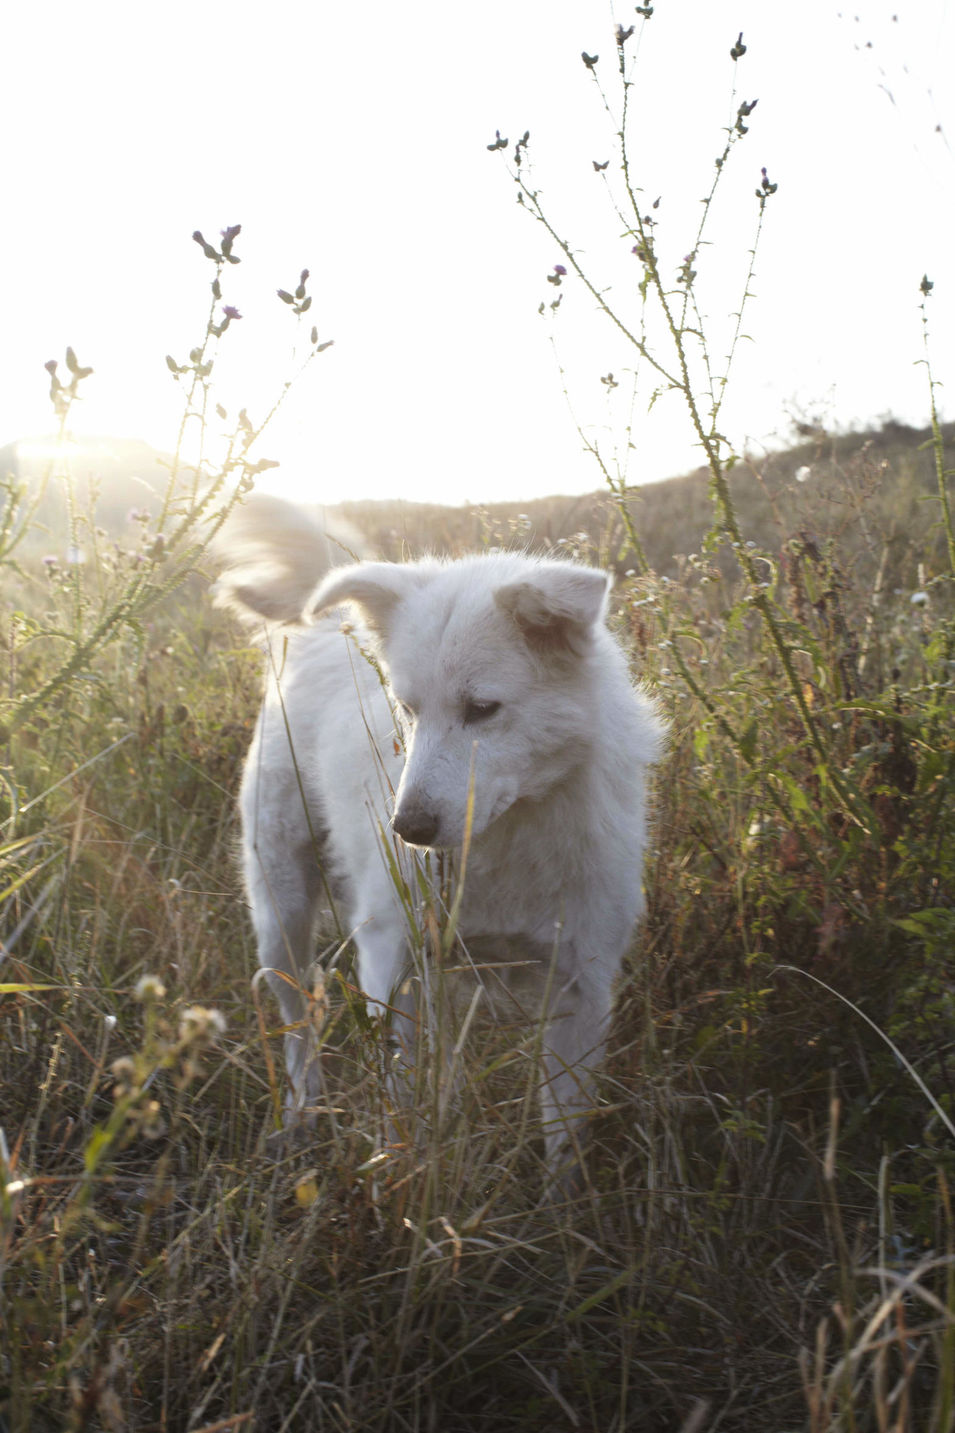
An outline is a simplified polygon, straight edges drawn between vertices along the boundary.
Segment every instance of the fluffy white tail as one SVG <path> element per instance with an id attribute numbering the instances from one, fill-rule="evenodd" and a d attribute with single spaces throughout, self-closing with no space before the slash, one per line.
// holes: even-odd
<path id="1" fill-rule="evenodd" d="M 215 604 L 230 609 L 249 624 L 298 622 L 314 588 L 331 567 L 366 555 L 362 537 L 344 521 L 324 522 L 302 508 L 273 496 L 255 495 L 236 508 L 211 544 L 212 557 L 222 565 L 222 571 L 213 589 Z"/>

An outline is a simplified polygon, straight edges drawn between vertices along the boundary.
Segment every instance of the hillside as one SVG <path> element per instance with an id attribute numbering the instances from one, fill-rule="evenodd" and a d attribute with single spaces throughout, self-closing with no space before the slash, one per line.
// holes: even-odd
<path id="1" fill-rule="evenodd" d="M 777 556 L 787 541 L 804 533 L 815 541 L 838 540 L 842 562 L 870 558 L 878 565 L 888 547 L 887 581 L 916 584 L 917 576 L 906 568 L 916 550 L 924 560 L 926 536 L 938 517 L 923 499 L 937 490 L 929 432 L 888 421 L 879 429 L 835 435 L 820 433 L 785 450 L 758 457 L 748 454 L 730 473 L 736 503 L 750 541 L 768 554 Z M 516 538 L 534 549 L 548 549 L 584 533 L 583 541 L 620 570 L 630 566 L 619 502 L 604 489 L 585 494 L 495 503 L 478 508 L 456 508 L 402 501 L 342 503 L 334 508 L 363 531 L 375 548 L 391 559 L 430 550 L 455 552 L 493 542 L 512 543 Z M 681 558 L 698 551 L 712 520 L 706 469 L 627 491 L 625 504 L 653 571 L 673 578 L 681 571 Z M 955 423 L 943 426 L 946 447 L 955 453 Z"/>
<path id="2" fill-rule="evenodd" d="M 916 575 L 905 567 L 916 549 L 924 557 L 926 534 L 937 518 L 922 500 L 935 491 L 933 456 L 927 447 L 931 433 L 889 421 L 879 429 L 835 435 L 820 433 L 780 452 L 745 456 L 730 474 L 736 503 L 751 541 L 762 551 L 777 556 L 787 541 L 803 533 L 816 541 L 838 538 L 842 561 L 870 556 L 878 565 L 888 547 L 887 581 L 915 584 Z M 425 551 L 452 552 L 517 541 L 539 551 L 572 543 L 597 553 L 622 574 L 630 565 L 621 506 L 634 524 L 650 567 L 662 576 L 677 577 L 685 557 L 699 549 L 711 521 L 707 471 L 702 469 L 643 487 L 629 488 L 623 501 L 602 488 L 582 495 L 541 497 L 467 507 L 394 500 L 345 502 L 327 508 L 353 521 L 379 553 L 395 559 Z M 154 506 L 168 481 L 169 459 L 140 441 L 99 438 L 76 442 L 71 462 L 78 508 L 86 512 L 92 499 L 96 523 L 122 541 L 130 510 Z M 57 484 L 47 488 L 35 516 L 28 552 L 66 541 L 66 506 Z M 26 440 L 0 448 L 0 471 L 38 488 L 46 464 L 40 441 Z M 943 428 L 947 447 L 955 450 L 955 423 Z"/>

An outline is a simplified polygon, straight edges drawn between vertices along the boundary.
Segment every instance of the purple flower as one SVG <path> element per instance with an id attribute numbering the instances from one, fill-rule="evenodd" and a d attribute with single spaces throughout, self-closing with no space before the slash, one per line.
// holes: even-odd
<path id="1" fill-rule="evenodd" d="M 568 273 L 566 267 L 561 264 L 556 264 L 554 267 L 554 272 L 560 276 L 564 276 Z"/>
<path id="2" fill-rule="evenodd" d="M 238 309 L 234 306 L 228 305 L 224 307 L 224 317 L 229 320 L 240 320 L 242 316 Z"/>

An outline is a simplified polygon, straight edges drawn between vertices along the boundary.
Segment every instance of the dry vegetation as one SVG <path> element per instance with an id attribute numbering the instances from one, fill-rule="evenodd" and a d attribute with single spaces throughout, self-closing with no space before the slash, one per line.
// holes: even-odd
<path id="1" fill-rule="evenodd" d="M 110 525 L 127 503 L 54 467 L 44 491 L 6 480 L 0 520 L 4 650 L 0 782 L 0 1433 L 95 1429 L 177 1433 L 238 1429 L 381 1433 L 657 1432 L 950 1433 L 955 1425 L 955 1047 L 955 529 L 951 518 L 952 432 L 939 426 L 929 371 L 929 430 L 831 436 L 813 432 L 787 453 L 734 458 L 718 426 L 767 203 L 777 188 L 763 169 L 750 267 L 726 345 L 706 344 L 695 270 L 716 189 L 754 107 L 745 100 L 727 131 L 690 254 L 634 189 L 627 155 L 630 29 L 617 28 L 616 66 L 584 53 L 582 67 L 620 144 L 605 183 L 627 284 L 591 277 L 531 183 L 527 138 L 489 145 L 562 262 L 548 276 L 551 317 L 571 283 L 630 336 L 632 371 L 681 396 L 707 465 L 702 473 L 639 491 L 604 466 L 603 494 L 466 511 L 397 504 L 346 508 L 385 556 L 505 543 L 564 551 L 615 569 L 613 624 L 673 722 L 672 746 L 658 781 L 646 920 L 625 974 L 580 1197 L 544 1203 L 532 1030 L 472 1030 L 459 1049 L 454 1024 L 421 1021 L 417 1124 L 386 1150 L 378 1138 L 385 1044 L 353 986 L 348 943 L 328 925 L 310 1006 L 324 1043 L 329 1095 L 313 1141 L 291 1149 L 277 1142 L 282 1031 L 260 981 L 234 858 L 236 784 L 258 697 L 258 659 L 207 603 L 203 545 L 262 466 L 251 455 L 258 432 L 242 409 L 223 453 L 190 471 L 174 462 L 159 507 Z M 221 307 L 237 226 L 214 245 L 195 235 L 214 278 L 204 339 L 168 369 L 184 394 L 183 434 L 214 411 L 210 375 L 231 311 Z M 441 923 L 422 890 L 417 957 L 441 983 Z M 49 366 L 61 432 L 87 371 L 68 349 L 65 369 Z M 309 302 L 304 275 L 281 299 L 303 334 Z M 43 526 L 88 553 L 82 565 L 36 539 Z M 452 1049 L 463 1078 L 444 1085 L 440 1045 Z M 615 111 L 599 75 L 620 75 Z"/>
<path id="2" fill-rule="evenodd" d="M 477 1032 L 467 1048 L 464 1086 L 449 1098 L 422 1061 L 423 1136 L 376 1158 L 379 1039 L 350 988 L 347 951 L 326 951 L 332 972 L 316 992 L 316 1018 L 324 1022 L 332 1096 L 314 1144 L 291 1151 L 273 1147 L 281 1033 L 253 978 L 255 961 L 233 858 L 233 791 L 257 696 L 257 661 L 203 602 L 197 577 L 28 718 L 7 747 L 1 1060 L 4 1092 L 2 1416 L 8 1428 L 570 1429 L 952 1427 L 953 1354 L 952 936 L 955 932 L 951 595 L 934 512 L 921 499 L 933 478 L 922 435 L 884 433 L 800 449 L 737 469 L 745 524 L 759 534 L 813 713 L 844 791 L 834 791 L 741 588 L 688 520 L 687 479 L 645 490 L 634 506 L 647 551 L 665 572 L 633 570 L 614 502 L 598 498 L 470 514 L 409 508 L 357 513 L 385 549 L 496 541 L 562 542 L 618 568 L 614 620 L 675 720 L 674 744 L 659 785 L 647 922 L 620 995 L 614 1052 L 595 1117 L 587 1190 L 574 1204 L 542 1205 L 530 1031 Z M 41 686 L 53 643 L 7 631 L 21 693 Z M 31 570 L 19 577 L 35 608 L 69 598 L 68 578 Z"/>

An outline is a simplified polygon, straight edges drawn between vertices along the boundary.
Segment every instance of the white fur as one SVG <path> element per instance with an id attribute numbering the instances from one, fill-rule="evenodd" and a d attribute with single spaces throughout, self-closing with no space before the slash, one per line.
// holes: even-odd
<path id="1" fill-rule="evenodd" d="M 507 553 L 408 564 L 368 563 L 330 569 L 325 535 L 289 506 L 251 500 L 241 521 L 256 541 L 231 544 L 228 529 L 217 546 L 228 566 L 219 586 L 229 604 L 290 620 L 300 604 L 305 625 L 268 630 L 268 690 L 244 774 L 241 798 L 245 874 L 262 963 L 291 1030 L 285 1041 L 291 1110 L 300 1110 L 319 1095 L 319 1074 L 302 992 L 323 885 L 319 854 L 340 896 L 345 921 L 357 947 L 359 979 L 371 1008 L 415 1013 L 408 996 L 407 917 L 396 894 L 383 843 L 408 872 L 416 855 L 406 842 L 450 849 L 459 862 L 471 798 L 470 843 L 458 926 L 466 947 L 473 937 L 519 938 L 538 959 L 544 1016 L 542 1100 L 551 1162 L 557 1161 L 571 1120 L 591 1107 L 588 1074 L 603 1054 L 615 980 L 641 910 L 647 767 L 659 756 L 664 728 L 649 699 L 631 684 L 624 655 L 605 625 L 608 574 L 570 563 Z M 340 606 L 350 607 L 362 626 L 342 626 Z"/>

